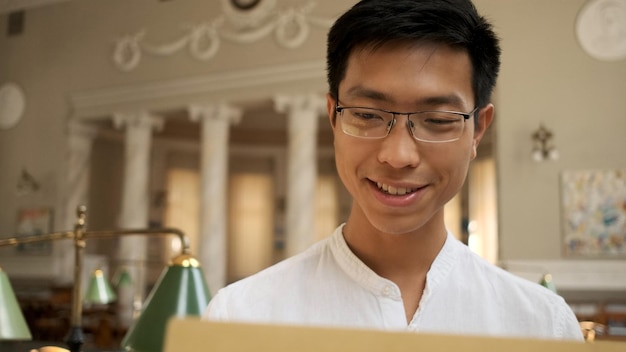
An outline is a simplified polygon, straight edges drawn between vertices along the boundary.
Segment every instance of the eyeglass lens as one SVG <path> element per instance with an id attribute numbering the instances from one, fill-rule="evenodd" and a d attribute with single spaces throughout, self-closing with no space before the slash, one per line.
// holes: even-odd
<path id="1" fill-rule="evenodd" d="M 395 124 L 397 119 L 397 115 L 408 115 L 407 125 L 413 137 L 417 140 L 431 142 L 442 142 L 451 141 L 459 139 L 463 132 L 465 119 L 463 114 L 453 112 L 441 111 L 429 111 L 406 114 L 389 112 L 371 108 L 355 108 L 351 107 L 345 108 L 341 107 L 340 114 L 342 121 L 342 129 L 346 134 L 357 137 L 366 138 L 382 138 L 386 137 Z"/>

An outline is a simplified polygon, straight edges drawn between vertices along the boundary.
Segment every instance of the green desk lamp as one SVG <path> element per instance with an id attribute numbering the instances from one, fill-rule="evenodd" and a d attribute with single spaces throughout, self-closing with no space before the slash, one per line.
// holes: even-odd
<path id="1" fill-rule="evenodd" d="M 552 278 L 551 274 L 544 274 L 540 282 L 541 285 L 547 288 L 555 293 L 557 293 L 557 290 Z"/>
<path id="2" fill-rule="evenodd" d="M 103 272 L 100 268 L 94 271 L 94 272 L 89 282 L 84 300 L 85 303 L 94 304 L 107 304 L 112 302 L 116 300 L 116 295 L 105 277 Z"/>
<path id="3" fill-rule="evenodd" d="M 112 280 L 113 286 L 115 289 L 119 289 L 121 287 L 125 287 L 132 286 L 133 282 L 128 270 L 126 267 L 122 267 L 114 276 Z"/>
<path id="4" fill-rule="evenodd" d="M 169 319 L 173 317 L 194 316 L 200 316 L 207 306 L 210 299 L 208 288 L 198 261 L 186 252 L 173 259 L 168 268 L 164 270 L 155 287 L 146 300 L 141 313 L 121 342 L 126 351 L 145 352 L 159 352 L 163 350 L 166 326 Z"/>
<path id="5" fill-rule="evenodd" d="M 24 318 L 21 312 L 18 302 L 10 284 L 8 277 L 4 271 L 0 267 L 0 340 L 31 340 L 32 338 L 31 334 Z"/>
<path id="6" fill-rule="evenodd" d="M 82 272 L 86 242 L 89 238 L 116 238 L 122 236 L 147 235 L 177 235 L 182 243 L 182 254 L 175 258 L 162 275 L 146 301 L 141 315 L 129 330 L 122 343 L 127 351 L 158 352 L 162 350 L 165 326 L 169 317 L 178 316 L 200 315 L 208 304 L 210 297 L 203 273 L 197 261 L 190 255 L 189 240 L 179 229 L 170 228 L 121 229 L 102 231 L 86 231 L 86 206 L 79 206 L 77 210 L 78 219 L 73 231 L 57 232 L 38 235 L 0 239 L 0 246 L 11 246 L 23 243 L 32 243 L 65 239 L 73 239 L 75 246 L 74 287 L 73 286 L 71 326 L 66 342 L 71 352 L 80 352 L 84 343 L 84 335 L 82 329 Z M 21 313 L 16 300 L 5 274 L 0 270 L 0 339 L 32 339 Z"/>

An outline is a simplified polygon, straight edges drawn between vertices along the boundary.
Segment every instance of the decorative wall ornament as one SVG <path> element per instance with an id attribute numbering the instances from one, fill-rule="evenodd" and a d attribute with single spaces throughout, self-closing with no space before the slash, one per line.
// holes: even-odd
<path id="1" fill-rule="evenodd" d="M 559 157 L 559 153 L 555 146 L 553 142 L 553 133 L 542 125 L 532 134 L 533 144 L 534 144 L 532 153 L 532 157 L 534 161 L 538 162 L 550 160 L 557 160 Z"/>
<path id="2" fill-rule="evenodd" d="M 576 22 L 576 34 L 579 42 L 583 50 L 592 57 L 599 60 L 610 61 L 614 61 L 626 59 L 626 0 L 590 0 L 584 6 L 578 15 Z"/>
<path id="3" fill-rule="evenodd" d="M 148 43 L 145 39 L 146 35 L 145 30 L 141 30 L 134 34 L 127 35 L 117 40 L 113 54 L 113 61 L 118 69 L 128 72 L 133 70 L 140 64 L 143 54 L 158 56 L 167 56 L 172 55 L 187 47 L 191 56 L 195 59 L 201 61 L 208 61 L 214 58 L 220 48 L 221 41 L 225 40 L 239 44 L 249 44 L 262 40 L 273 33 L 278 44 L 287 49 L 293 49 L 302 46 L 308 38 L 312 26 L 324 28 L 330 28 L 334 20 L 317 17 L 310 13 L 316 5 L 312 0 L 298 7 L 293 7 L 282 9 L 275 9 L 275 0 L 257 1 L 255 6 L 246 11 L 234 7 L 232 0 L 222 0 L 224 13 L 216 18 L 187 28 L 186 33 L 179 38 L 169 43 L 155 44 Z"/>
<path id="4" fill-rule="evenodd" d="M 25 109 L 26 103 L 25 95 L 21 87 L 16 84 L 8 81 L 0 86 L 0 130 L 4 130 L 12 128 L 19 122 L 23 115 Z"/>

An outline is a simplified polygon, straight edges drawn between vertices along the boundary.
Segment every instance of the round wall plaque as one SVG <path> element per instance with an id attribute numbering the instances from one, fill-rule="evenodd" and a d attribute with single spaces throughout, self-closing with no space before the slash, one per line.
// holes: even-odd
<path id="1" fill-rule="evenodd" d="M 3 130 L 11 128 L 17 124 L 23 115 L 25 107 L 25 96 L 21 88 L 17 85 L 13 83 L 5 83 L 0 86 L 0 130 Z"/>
<path id="2" fill-rule="evenodd" d="M 592 57 L 599 60 L 610 61 L 620 60 L 626 58 L 626 0 L 590 0 L 583 7 L 579 13 L 576 22 L 576 34 L 579 42 L 584 51 Z"/>

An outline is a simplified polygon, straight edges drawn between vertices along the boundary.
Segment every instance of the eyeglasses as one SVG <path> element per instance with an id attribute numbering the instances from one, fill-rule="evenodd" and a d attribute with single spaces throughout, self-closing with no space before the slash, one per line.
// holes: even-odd
<path id="1" fill-rule="evenodd" d="M 346 107 L 337 105 L 335 109 L 341 119 L 342 129 L 345 134 L 359 138 L 374 139 L 381 139 L 386 137 L 397 122 L 396 115 L 407 115 L 407 126 L 412 137 L 418 141 L 436 143 L 452 142 L 460 139 L 464 131 L 465 121 L 474 115 L 478 107 L 468 113 L 449 111 L 424 111 L 403 113 L 365 107 Z"/>

